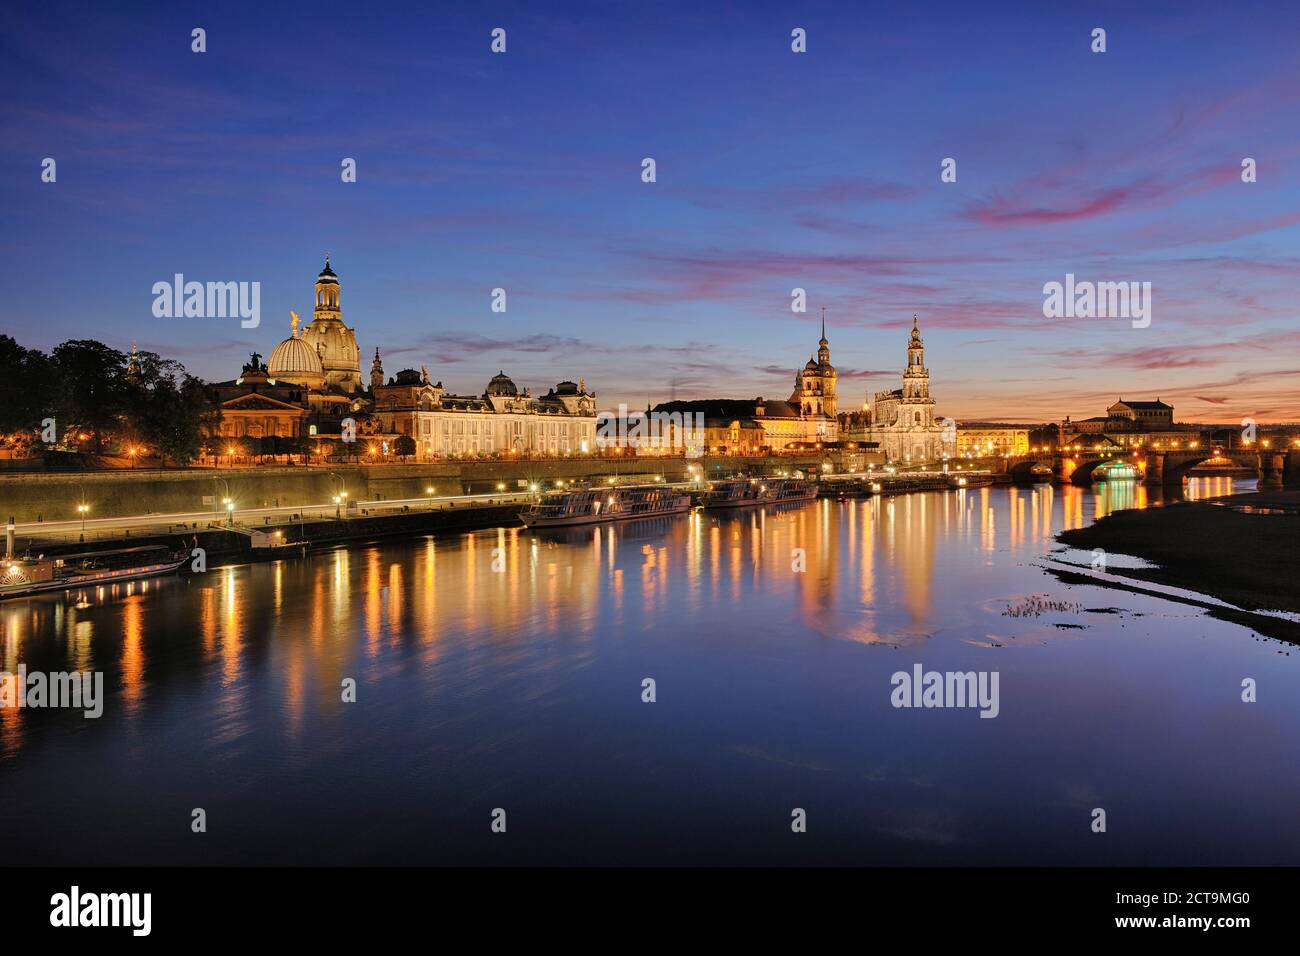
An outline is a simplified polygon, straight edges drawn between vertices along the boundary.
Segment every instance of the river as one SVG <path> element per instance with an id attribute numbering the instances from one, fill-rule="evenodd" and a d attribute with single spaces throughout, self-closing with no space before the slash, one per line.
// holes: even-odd
<path id="1" fill-rule="evenodd" d="M 106 697 L 98 720 L 71 710 L 0 708 L 0 827 L 9 864 L 804 863 L 869 864 L 1299 864 L 1300 654 L 1190 606 L 1093 585 L 1064 585 L 1041 567 L 1058 531 L 1089 522 L 1113 508 L 1156 506 L 1154 494 L 1130 482 L 1103 489 L 998 487 L 671 518 L 538 534 L 519 528 L 359 545 L 273 562 L 0 606 L 3 671 L 102 670 Z M 997 717 L 970 707 L 895 708 L 892 674 L 923 670 L 998 673 Z M 1190 495 L 1233 491 L 1230 479 L 1196 479 Z M 1242 702 L 1242 679 L 1256 681 L 1258 702 Z M 796 809 L 804 811 L 807 832 L 792 832 Z M 1106 832 L 1094 832 L 1095 809 L 1105 810 Z M 193 832 L 194 810 L 202 809 L 207 831 Z"/>

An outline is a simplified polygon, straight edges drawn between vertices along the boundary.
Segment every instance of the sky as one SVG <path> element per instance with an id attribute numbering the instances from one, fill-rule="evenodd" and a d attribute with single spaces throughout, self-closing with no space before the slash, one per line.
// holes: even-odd
<path id="1" fill-rule="evenodd" d="M 913 314 L 919 315 L 938 413 L 964 420 L 1045 421 L 1100 415 L 1116 398 L 1163 398 L 1184 421 L 1300 421 L 1300 3 L 770 3 L 766 2 L 262 3 L 7 3 L 0 14 L 0 331 L 33 348 L 81 337 L 161 352 L 211 381 L 234 378 L 252 350 L 266 356 L 289 331 L 289 310 L 310 316 L 314 281 L 327 251 L 341 280 L 343 319 L 358 332 L 365 378 L 377 346 L 387 374 L 424 365 L 454 393 L 479 394 L 499 368 L 538 394 L 561 379 L 584 379 L 604 409 L 684 398 L 790 396 L 796 371 L 816 348 L 823 306 L 843 411 L 899 384 Z M 260 282 L 261 326 L 247 330 L 234 318 L 155 318 L 152 287 L 179 272 L 188 280 Z M 1121 317 L 1044 317 L 1044 285 L 1070 275 L 1092 282 L 1151 282 L 1151 323 L 1144 329 Z M 206 29 L 207 52 L 191 52 L 193 28 Z M 792 289 L 806 289 L 807 313 L 792 312 Z M 806 30 L 807 53 L 791 51 L 793 29 Z M 492 289 L 506 289 L 506 312 L 492 312 Z M 57 160 L 55 183 L 40 180 L 45 157 Z M 506 30 L 506 53 L 489 49 L 496 27 Z M 956 182 L 941 181 L 943 159 L 956 159 Z M 1245 157 L 1256 160 L 1257 182 L 1241 181 Z M 343 159 L 356 160 L 356 182 L 341 181 Z M 656 182 L 641 181 L 644 158 L 655 159 Z M 1092 52 L 1096 27 L 1106 30 L 1106 52 Z"/>

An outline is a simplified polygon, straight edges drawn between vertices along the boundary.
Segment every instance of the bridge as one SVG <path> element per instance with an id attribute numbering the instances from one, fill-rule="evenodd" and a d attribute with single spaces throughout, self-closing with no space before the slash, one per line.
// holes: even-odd
<path id="1" fill-rule="evenodd" d="M 1137 451 L 1076 449 L 1046 454 L 1022 456 L 1006 460 L 1006 470 L 1014 479 L 1028 480 L 1050 467 L 1055 482 L 1089 485 L 1097 468 L 1112 463 L 1125 463 L 1137 468 L 1145 484 L 1169 487 L 1179 487 L 1194 468 L 1205 463 L 1230 465 L 1247 468 L 1256 473 L 1260 488 L 1300 488 L 1300 448 L 1278 449 L 1226 449 L 1208 444 L 1203 448 L 1175 449 L 1142 449 Z"/>

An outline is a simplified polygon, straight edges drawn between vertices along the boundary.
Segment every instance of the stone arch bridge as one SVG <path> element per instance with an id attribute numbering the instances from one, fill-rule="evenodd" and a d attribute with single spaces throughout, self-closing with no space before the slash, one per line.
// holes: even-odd
<path id="1" fill-rule="evenodd" d="M 1228 463 L 1255 470 L 1261 488 L 1300 487 L 1300 448 L 1282 449 L 1228 450 L 1208 446 L 1202 450 L 1143 450 L 1133 454 L 1081 451 L 1070 453 L 1025 456 L 1007 460 L 1007 471 L 1015 478 L 1027 480 L 1049 466 L 1056 482 L 1083 485 L 1091 483 L 1094 472 L 1099 466 L 1116 463 L 1130 464 L 1139 470 L 1143 483 L 1168 487 L 1180 486 L 1193 468 L 1208 461 Z"/>

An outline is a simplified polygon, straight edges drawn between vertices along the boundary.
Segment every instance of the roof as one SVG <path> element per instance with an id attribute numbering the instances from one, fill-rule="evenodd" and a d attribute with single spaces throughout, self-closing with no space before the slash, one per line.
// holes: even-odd
<path id="1" fill-rule="evenodd" d="M 1159 400 L 1153 401 L 1126 401 L 1121 399 L 1115 404 L 1121 404 L 1131 408 L 1140 409 L 1168 409 L 1172 410 L 1172 406 Z"/>
<path id="2" fill-rule="evenodd" d="M 764 418 L 800 418 L 800 413 L 797 407 L 786 401 L 769 401 L 759 402 L 753 399 L 707 399 L 703 400 L 675 401 L 660 404 L 654 407 L 654 412 L 703 414 L 706 420 L 711 419 L 731 421 L 740 419 L 757 417 L 757 407 L 761 404 L 764 409 Z"/>

